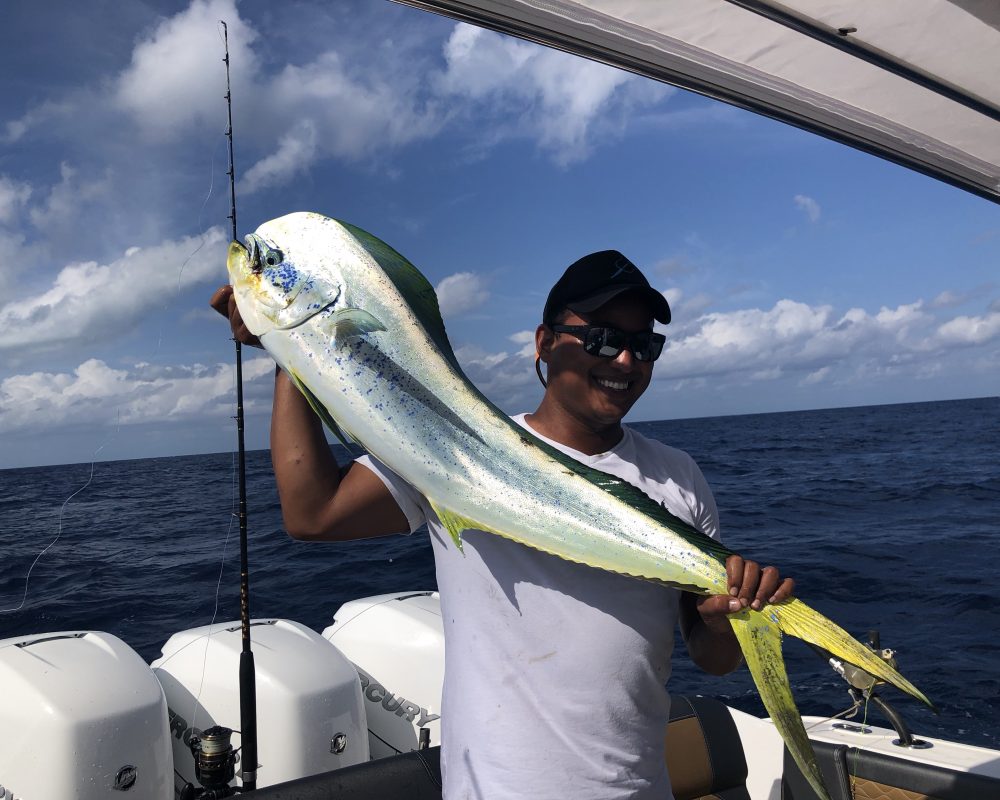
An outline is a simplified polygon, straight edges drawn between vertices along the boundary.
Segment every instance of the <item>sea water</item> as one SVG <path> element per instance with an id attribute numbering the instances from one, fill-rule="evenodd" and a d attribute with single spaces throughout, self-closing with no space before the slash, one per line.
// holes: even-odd
<path id="1" fill-rule="evenodd" d="M 901 670 L 941 708 L 938 716 L 891 687 L 881 691 L 918 733 L 1000 748 L 1000 625 L 996 608 L 1000 526 L 1000 397 L 970 400 L 636 423 L 638 431 L 692 453 L 715 491 L 727 546 L 796 578 L 798 595 L 860 638 L 877 629 L 883 646 L 895 649 Z M 0 471 L 0 610 L 21 604 L 27 570 L 39 552 L 62 532 L 32 571 L 26 602 L 19 611 L 0 614 L 0 637 L 73 629 L 101 629 L 119 636 L 150 661 L 173 631 L 238 618 L 239 581 L 234 456 L 228 453 Z M 343 601 L 380 593 L 435 588 L 433 561 L 425 533 L 340 544 L 299 543 L 284 534 L 267 451 L 248 453 L 251 613 L 256 617 L 286 617 L 322 631 Z M 830 716 L 850 706 L 845 684 L 821 659 L 794 639 L 786 639 L 786 662 L 802 712 Z M 723 679 L 700 674 L 678 646 L 671 691 L 712 695 L 752 713 L 764 713 L 745 668 Z M 886 725 L 873 707 L 867 721 Z M 342 462 L 350 455 L 337 445 L 335 452 Z"/>

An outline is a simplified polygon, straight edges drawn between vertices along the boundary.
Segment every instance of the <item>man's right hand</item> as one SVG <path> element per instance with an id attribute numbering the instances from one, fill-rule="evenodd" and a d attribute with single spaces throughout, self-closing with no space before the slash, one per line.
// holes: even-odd
<path id="1" fill-rule="evenodd" d="M 224 285 L 215 292 L 210 300 L 211 307 L 229 320 L 234 339 L 245 345 L 262 348 L 260 340 L 248 330 L 243 321 L 236 303 L 232 285 Z"/>

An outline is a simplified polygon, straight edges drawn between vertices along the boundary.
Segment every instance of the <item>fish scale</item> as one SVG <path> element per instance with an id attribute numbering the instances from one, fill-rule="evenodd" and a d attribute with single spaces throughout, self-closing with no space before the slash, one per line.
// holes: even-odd
<path id="1" fill-rule="evenodd" d="M 522 429 L 488 401 L 464 376 L 448 341 L 433 288 L 420 272 L 388 245 L 360 229 L 317 214 L 298 212 L 263 224 L 248 238 L 249 248 L 237 242 L 230 244 L 228 267 L 238 307 L 247 326 L 301 390 L 317 413 L 338 437 L 355 441 L 424 494 L 460 549 L 462 531 L 472 529 L 497 534 L 571 561 L 704 594 L 726 594 L 725 560 L 731 551 L 677 518 L 629 483 L 580 463 Z M 799 637 L 930 704 L 926 697 L 892 667 L 829 620 L 796 598 L 758 610 L 749 608 L 728 617 L 766 709 L 797 763 L 821 798 L 829 798 L 792 696 L 781 652 L 782 633 Z"/>

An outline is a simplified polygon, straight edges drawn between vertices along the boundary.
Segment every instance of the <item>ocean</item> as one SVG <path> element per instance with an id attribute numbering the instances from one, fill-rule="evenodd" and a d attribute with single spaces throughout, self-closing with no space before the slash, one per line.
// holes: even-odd
<path id="1" fill-rule="evenodd" d="M 1000 504 L 1000 398 L 635 423 L 640 432 L 691 452 L 714 489 L 727 545 L 796 579 L 798 595 L 860 638 L 877 629 L 883 646 L 896 650 L 900 669 L 940 707 L 938 716 L 891 687 L 882 691 L 916 733 L 1000 748 L 1000 631 L 995 608 Z M 235 455 L 222 454 L 0 470 L 0 611 L 21 605 L 27 570 L 37 555 L 58 537 L 32 570 L 25 604 L 18 610 L 0 612 L 0 639 L 31 633 L 81 629 L 105 630 L 123 639 L 149 662 L 174 631 L 239 617 L 238 533 L 235 523 Z M 267 451 L 248 453 L 251 611 L 255 617 L 286 617 L 321 631 L 344 600 L 386 592 L 435 588 L 433 562 L 426 534 L 340 544 L 297 543 L 284 534 Z M 850 706 L 845 683 L 803 644 L 786 639 L 786 662 L 800 709 L 809 714 L 836 714 Z M 671 692 L 713 695 L 754 714 L 764 711 L 745 668 L 723 679 L 704 675 L 689 663 L 682 645 L 675 656 Z M 868 722 L 887 724 L 871 707 Z M 340 461 L 350 455 L 335 445 Z"/>

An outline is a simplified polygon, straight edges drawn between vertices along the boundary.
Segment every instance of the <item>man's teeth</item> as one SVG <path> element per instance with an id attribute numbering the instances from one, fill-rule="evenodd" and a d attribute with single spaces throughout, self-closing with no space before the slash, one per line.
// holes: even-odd
<path id="1" fill-rule="evenodd" d="M 616 390 L 623 391 L 629 388 L 630 382 L 615 381 L 601 378 L 596 379 L 599 385 Z"/>

